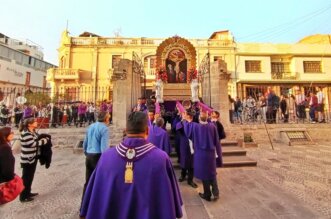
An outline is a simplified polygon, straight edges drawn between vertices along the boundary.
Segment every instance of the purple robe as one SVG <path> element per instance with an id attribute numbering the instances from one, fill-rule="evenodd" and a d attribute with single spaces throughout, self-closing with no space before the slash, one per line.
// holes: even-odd
<path id="1" fill-rule="evenodd" d="M 81 115 L 86 113 L 87 111 L 87 106 L 84 104 L 82 104 L 78 106 L 78 115 Z"/>
<path id="2" fill-rule="evenodd" d="M 182 200 L 172 165 L 170 160 L 167 154 L 155 147 L 133 162 L 133 183 L 124 183 L 124 175 L 126 167 L 126 160 L 117 151 L 114 146 L 102 154 L 97 166 L 90 179 L 83 199 L 80 215 L 88 218 L 109 219 L 107 218 L 118 219 L 143 218 L 144 219 L 173 219 L 182 217 Z M 125 138 L 122 143 L 131 149 L 148 143 L 145 139 L 139 138 Z"/>
<path id="3" fill-rule="evenodd" d="M 106 103 L 102 103 L 100 107 L 100 111 L 105 112 L 107 112 L 108 108 Z"/>
<path id="4" fill-rule="evenodd" d="M 187 137 L 193 141 L 194 153 L 194 176 L 201 180 L 209 180 L 216 179 L 216 165 L 221 167 L 222 163 L 222 157 L 219 139 L 216 127 L 211 123 L 205 124 L 201 124 L 192 122 L 188 123 L 189 122 L 183 122 L 184 126 L 184 130 Z M 215 150 L 219 159 L 216 159 Z"/>
<path id="5" fill-rule="evenodd" d="M 180 164 L 181 168 L 190 169 L 188 168 L 193 168 L 193 154 L 191 154 L 189 143 L 189 140 L 185 134 L 184 129 L 183 123 L 182 122 L 178 122 L 176 125 L 176 134 L 178 138 L 178 141 L 180 153 Z"/>
<path id="6" fill-rule="evenodd" d="M 148 141 L 152 143 L 159 148 L 164 151 L 169 155 L 171 153 L 171 149 L 169 137 L 167 131 L 166 131 L 162 128 L 155 125 L 150 125 L 149 128 Z"/>
<path id="7" fill-rule="evenodd" d="M 33 112 L 32 108 L 28 107 L 26 107 L 23 112 L 23 119 L 29 118 L 33 116 L 33 114 L 32 116 Z"/>

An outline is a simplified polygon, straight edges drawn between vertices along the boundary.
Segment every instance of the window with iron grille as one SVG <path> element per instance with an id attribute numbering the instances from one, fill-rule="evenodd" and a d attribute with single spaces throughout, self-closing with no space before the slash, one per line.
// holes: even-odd
<path id="1" fill-rule="evenodd" d="M 26 72 L 26 75 L 25 86 L 28 86 L 26 87 L 30 86 L 31 72 Z"/>
<path id="2" fill-rule="evenodd" d="M 304 72 L 307 73 L 321 73 L 322 71 L 321 66 L 321 62 L 319 61 L 304 61 L 303 64 L 304 68 Z"/>
<path id="3" fill-rule="evenodd" d="M 267 89 L 268 86 L 260 85 L 262 86 L 250 86 L 246 87 L 246 91 L 245 95 L 242 96 L 245 97 L 251 96 L 256 100 L 258 100 L 258 97 L 262 96 L 266 93 Z"/>
<path id="4" fill-rule="evenodd" d="M 119 63 L 122 57 L 121 55 L 112 55 L 112 67 L 113 69 L 118 66 Z"/>
<path id="5" fill-rule="evenodd" d="M 252 73 L 257 72 L 261 72 L 261 61 L 257 61 L 253 60 L 255 61 L 250 60 L 246 60 L 245 63 L 245 71 L 248 72 Z"/>
<path id="6" fill-rule="evenodd" d="M 289 65 L 288 63 L 278 62 L 272 62 L 271 65 L 271 69 L 272 73 L 285 73 L 289 72 Z"/>

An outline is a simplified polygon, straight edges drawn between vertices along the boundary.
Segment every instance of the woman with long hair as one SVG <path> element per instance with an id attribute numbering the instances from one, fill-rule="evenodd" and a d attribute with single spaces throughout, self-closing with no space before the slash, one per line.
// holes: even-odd
<path id="1" fill-rule="evenodd" d="M 14 133 L 12 132 L 10 127 L 3 127 L 1 128 L 0 129 L 0 184 L 4 182 L 7 182 L 13 179 L 15 175 L 14 172 L 15 159 L 13 155 L 11 150 L 10 143 L 13 139 L 14 135 Z"/>
<path id="2" fill-rule="evenodd" d="M 21 146 L 21 157 L 22 177 L 25 188 L 20 195 L 20 202 L 27 202 L 32 201 L 34 196 L 38 195 L 38 193 L 31 193 L 31 187 L 36 169 L 37 163 L 37 157 L 40 152 L 40 148 L 47 143 L 47 139 L 45 138 L 38 139 L 38 135 L 35 130 L 38 126 L 37 121 L 33 118 L 26 118 L 20 125 L 19 131 L 21 132 L 20 138 Z"/>

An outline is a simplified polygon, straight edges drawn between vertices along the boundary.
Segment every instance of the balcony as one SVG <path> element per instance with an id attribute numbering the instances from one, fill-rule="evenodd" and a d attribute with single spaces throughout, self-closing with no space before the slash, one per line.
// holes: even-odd
<path id="1" fill-rule="evenodd" d="M 71 39 L 71 43 L 72 45 L 81 46 L 89 46 L 93 45 L 108 46 L 118 46 L 127 45 L 148 46 L 158 46 L 167 38 L 134 38 L 112 37 L 90 37 L 92 38 L 86 37 L 72 37 Z M 235 45 L 236 44 L 232 41 L 226 40 L 219 40 L 211 39 L 213 40 L 203 39 L 186 39 L 195 47 L 234 47 Z"/>
<path id="2" fill-rule="evenodd" d="M 271 78 L 275 80 L 297 80 L 298 78 L 298 74 L 295 72 L 272 72 L 271 74 Z"/>

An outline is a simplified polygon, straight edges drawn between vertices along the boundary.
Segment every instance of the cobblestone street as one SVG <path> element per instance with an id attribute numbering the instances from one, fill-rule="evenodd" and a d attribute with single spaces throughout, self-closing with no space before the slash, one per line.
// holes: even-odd
<path id="1" fill-rule="evenodd" d="M 327 145 L 286 146 L 278 144 L 273 146 L 276 150 L 272 150 L 270 145 L 261 145 L 256 149 L 249 149 L 248 155 L 258 161 L 258 167 L 253 167 L 218 169 L 218 180 L 220 191 L 220 199 L 216 202 L 204 202 L 198 196 L 198 191 L 202 190 L 202 185 L 198 181 L 199 187 L 196 191 L 183 182 L 179 183 L 184 201 L 184 218 L 194 219 L 213 218 L 235 219 L 252 218 L 270 219 L 275 218 L 284 218 L 331 219 L 331 146 Z M 55 148 L 51 166 L 48 170 L 43 166 L 38 166 L 32 190 L 39 193 L 33 202 L 21 204 L 17 199 L 13 202 L 0 207 L 0 218 L 12 219 L 31 218 L 45 218 L 49 219 L 66 218 L 79 218 L 78 213 L 84 179 L 84 154 L 74 154 L 71 148 Z M 19 166 L 19 157 L 16 155 L 16 173 L 22 175 Z"/>

